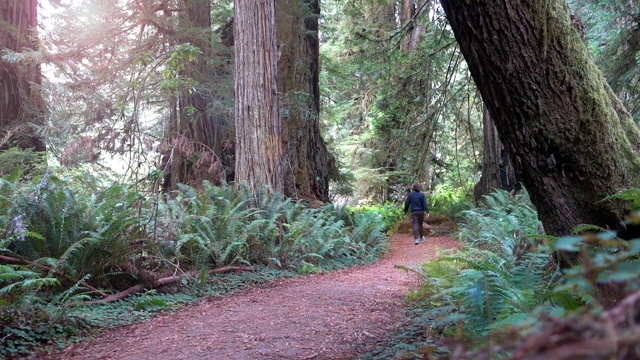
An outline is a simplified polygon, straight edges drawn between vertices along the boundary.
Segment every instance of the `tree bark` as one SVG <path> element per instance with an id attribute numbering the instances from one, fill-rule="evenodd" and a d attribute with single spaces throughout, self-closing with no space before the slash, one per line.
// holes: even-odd
<path id="1" fill-rule="evenodd" d="M 498 136 L 497 130 L 487 108 L 485 106 L 483 114 L 484 141 L 483 152 L 482 175 L 479 183 L 475 186 L 474 194 L 476 202 L 480 201 L 483 196 L 497 190 L 504 190 L 509 191 L 518 190 L 519 186 L 519 180 L 517 179 L 515 170 L 510 159 L 510 155 L 503 145 Z"/>
<path id="2" fill-rule="evenodd" d="M 278 67 L 280 99 L 283 129 L 283 138 L 286 144 L 283 160 L 284 182 L 284 194 L 291 197 L 329 201 L 328 192 L 329 180 L 336 177 L 338 173 L 334 158 L 328 150 L 321 134 L 319 123 L 320 98 L 319 81 L 319 53 L 318 20 L 320 13 L 319 0 L 278 0 L 277 5 L 277 18 L 279 49 Z"/>
<path id="3" fill-rule="evenodd" d="M 637 126 L 631 126 L 628 118 L 621 118 L 615 108 L 619 102 L 609 96 L 604 78 L 593 62 L 581 37 L 571 24 L 570 15 L 565 3 L 559 0 L 513 1 L 496 2 L 475 0 L 442 0 L 442 4 L 471 73 L 494 120 L 501 140 L 512 155 L 516 168 L 522 172 L 523 182 L 529 192 L 546 232 L 551 235 L 567 235 L 577 224 L 586 223 L 616 228 L 625 209 L 623 203 L 599 201 L 624 188 L 640 185 L 640 157 L 638 151 L 640 138 Z"/>
<path id="4" fill-rule="evenodd" d="M 0 136 L 0 150 L 15 146 L 25 149 L 30 148 L 36 151 L 45 151 L 45 144 L 35 135 L 35 130 L 29 125 L 34 124 L 43 125 L 44 113 L 44 103 L 41 95 L 33 86 L 41 83 L 40 65 L 24 64 L 9 62 L 0 59 L 0 132 L 7 133 Z M 0 0 L 0 48 L 5 48 L 18 53 L 28 49 L 36 49 L 38 44 L 35 40 L 37 21 L 37 0 Z M 2 141 L 5 135 L 9 135 L 6 140 Z"/>
<path id="5" fill-rule="evenodd" d="M 426 12 L 427 14 L 430 10 L 429 8 L 431 5 L 429 0 L 424 0 L 412 5 L 414 9 L 411 13 L 411 18 L 406 19 L 415 22 L 409 27 L 410 31 L 410 35 L 405 41 L 405 49 L 407 52 L 411 52 L 415 50 L 420 42 L 424 36 L 426 29 L 426 20 L 422 21 L 412 18 L 417 15 L 417 11 Z M 407 6 L 407 0 L 405 0 L 405 6 Z"/>
<path id="6" fill-rule="evenodd" d="M 226 179 L 227 172 L 231 173 L 232 164 L 227 162 L 223 156 L 225 140 L 233 137 L 231 119 L 221 110 L 213 110 L 210 104 L 212 98 L 223 86 L 214 87 L 211 76 L 213 67 L 210 63 L 214 55 L 212 47 L 211 15 L 211 2 L 207 0 L 185 0 L 181 2 L 180 34 L 178 43 L 189 43 L 199 48 L 201 52 L 196 59 L 185 63 L 185 68 L 181 75 L 194 81 L 195 85 L 183 86 L 177 99 L 177 111 L 171 119 L 165 135 L 167 146 L 164 163 L 165 175 L 163 185 L 164 191 L 175 190 L 179 182 L 198 188 L 205 179 L 217 185 Z"/>
<path id="7" fill-rule="evenodd" d="M 276 31 L 275 1 L 267 0 L 236 0 L 234 10 L 235 78 L 235 93 L 236 155 L 235 178 L 237 182 L 246 182 L 253 191 L 264 185 L 270 186 L 273 191 L 282 193 L 284 189 L 282 164 L 284 148 L 284 141 L 279 109 L 277 44 Z"/>

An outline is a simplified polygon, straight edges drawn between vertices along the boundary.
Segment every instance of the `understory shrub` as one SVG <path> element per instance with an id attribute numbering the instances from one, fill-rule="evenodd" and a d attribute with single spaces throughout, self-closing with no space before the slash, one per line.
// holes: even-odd
<path id="1" fill-rule="evenodd" d="M 472 199 L 473 182 L 469 182 L 464 186 L 460 187 L 456 187 L 446 184 L 437 185 L 433 192 L 433 193 L 427 196 L 432 213 L 437 214 L 445 215 L 446 217 L 458 219 L 463 211 L 468 210 L 474 207 Z"/>
<path id="2" fill-rule="evenodd" d="M 317 209 L 307 208 L 303 203 L 285 199 L 281 195 L 271 193 L 264 189 L 254 194 L 244 187 L 236 188 L 229 186 L 214 187 L 205 182 L 200 191 L 183 185 L 174 198 L 159 206 L 157 226 L 158 241 L 163 244 L 165 249 L 173 249 L 175 257 L 198 268 L 254 264 L 270 265 L 280 268 L 300 268 L 304 263 L 323 264 L 336 260 L 346 261 L 364 259 L 379 255 L 387 241 L 382 231 L 383 225 L 375 217 L 359 214 L 346 218 L 342 210 L 330 205 Z"/>
<path id="3" fill-rule="evenodd" d="M 356 213 L 371 217 L 372 219 L 377 219 L 378 222 L 381 222 L 383 231 L 387 232 L 393 229 L 394 225 L 405 217 L 403 210 L 403 203 L 395 204 L 397 203 L 388 202 L 383 205 L 371 205 L 355 207 L 352 211 Z"/>

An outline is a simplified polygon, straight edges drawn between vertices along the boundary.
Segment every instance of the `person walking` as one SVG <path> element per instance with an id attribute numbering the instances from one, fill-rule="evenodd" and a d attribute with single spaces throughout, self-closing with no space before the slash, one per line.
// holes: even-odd
<path id="1" fill-rule="evenodd" d="M 405 215 L 410 209 L 413 229 L 413 234 L 415 241 L 415 246 L 426 240 L 426 236 L 424 234 L 424 228 L 423 224 L 425 216 L 429 217 L 429 207 L 425 195 L 421 191 L 421 187 L 419 183 L 412 183 L 412 191 L 407 196 L 404 206 L 404 211 Z"/>

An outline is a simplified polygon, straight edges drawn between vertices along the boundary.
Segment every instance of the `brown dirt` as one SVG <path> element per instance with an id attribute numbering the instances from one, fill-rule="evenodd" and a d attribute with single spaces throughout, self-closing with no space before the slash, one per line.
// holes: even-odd
<path id="1" fill-rule="evenodd" d="M 394 265 L 415 266 L 436 255 L 438 249 L 457 247 L 457 241 L 450 237 L 434 237 L 419 245 L 414 245 L 412 235 L 392 235 L 390 253 L 377 263 L 309 277 L 274 281 L 236 294 L 226 298 L 209 298 L 175 312 L 164 314 L 146 322 L 110 330 L 95 340 L 70 346 L 56 354 L 48 355 L 48 359 L 291 359 L 352 359 L 373 349 L 378 344 L 389 337 L 404 319 L 404 301 L 409 289 L 420 286 L 420 276 L 397 268 Z"/>

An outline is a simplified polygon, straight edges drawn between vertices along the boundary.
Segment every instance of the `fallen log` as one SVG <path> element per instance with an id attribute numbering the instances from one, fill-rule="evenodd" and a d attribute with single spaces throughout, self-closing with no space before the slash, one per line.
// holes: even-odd
<path id="1" fill-rule="evenodd" d="M 130 295 L 141 292 L 145 290 L 154 289 L 166 285 L 179 282 L 182 278 L 182 276 L 174 276 L 176 275 L 155 279 L 153 281 L 136 285 L 114 294 L 106 295 L 101 299 L 85 301 L 80 304 L 85 305 L 89 305 L 111 303 L 125 298 Z M 210 270 L 208 274 L 220 274 L 233 272 L 248 271 L 254 270 L 254 267 L 250 266 L 226 266 Z M 198 276 L 198 272 L 193 271 L 186 274 L 188 274 L 194 277 Z"/>

